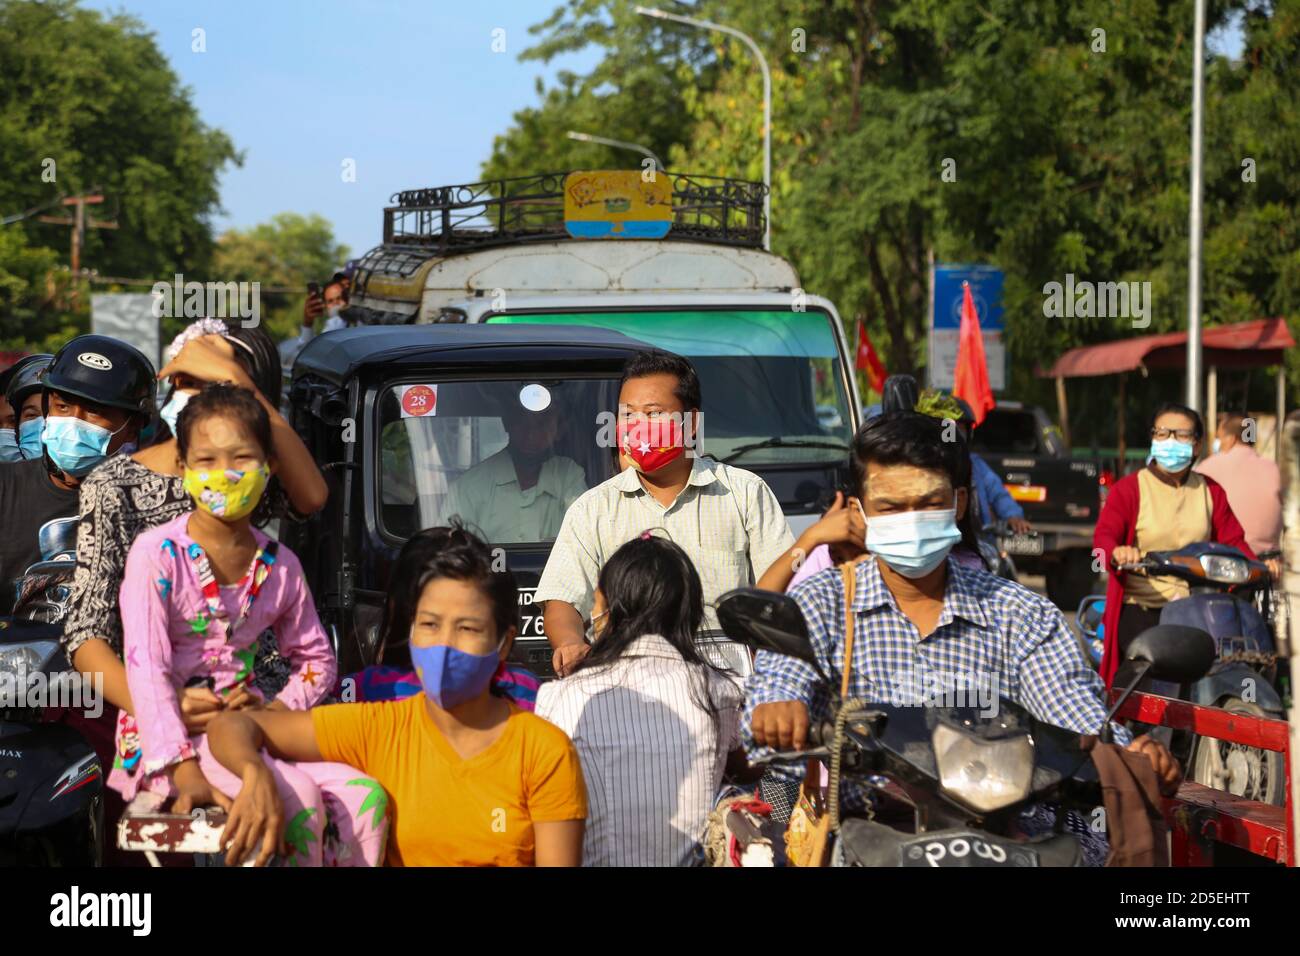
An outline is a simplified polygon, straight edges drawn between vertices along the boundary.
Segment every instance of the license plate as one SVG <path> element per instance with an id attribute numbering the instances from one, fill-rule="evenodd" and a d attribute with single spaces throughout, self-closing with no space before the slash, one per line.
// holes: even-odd
<path id="1" fill-rule="evenodd" d="M 1025 535 L 1017 534 L 999 538 L 999 548 L 1006 553 L 1013 555 L 1042 555 L 1044 551 L 1044 542 L 1041 535 Z"/>
<path id="2" fill-rule="evenodd" d="M 918 837 L 900 844 L 899 850 L 902 867 L 962 868 L 967 867 L 1038 867 L 1038 856 L 1035 850 L 1013 844 L 990 840 L 976 833 L 961 833 Z"/>

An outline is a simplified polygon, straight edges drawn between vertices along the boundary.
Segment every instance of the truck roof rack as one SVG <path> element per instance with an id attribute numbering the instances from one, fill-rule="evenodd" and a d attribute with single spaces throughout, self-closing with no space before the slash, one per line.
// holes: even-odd
<path id="1" fill-rule="evenodd" d="M 428 258 L 489 247 L 570 239 L 564 225 L 564 173 L 546 173 L 532 176 L 403 191 L 394 194 L 384 212 L 383 246 L 368 253 L 362 265 L 368 271 L 409 277 Z M 693 241 L 762 249 L 765 225 L 763 211 L 766 186 L 758 182 L 699 175 L 662 172 L 672 180 L 674 222 L 665 240 Z"/>

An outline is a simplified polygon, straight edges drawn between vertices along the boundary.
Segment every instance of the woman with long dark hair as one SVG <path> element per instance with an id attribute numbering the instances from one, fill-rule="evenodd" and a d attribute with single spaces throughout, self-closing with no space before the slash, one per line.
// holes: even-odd
<path id="1" fill-rule="evenodd" d="M 589 816 L 583 865 L 688 866 L 716 794 L 729 753 L 739 747 L 739 710 L 744 695 L 735 676 L 710 664 L 695 641 L 704 613 L 701 581 L 688 556 L 678 545 L 647 532 L 617 549 L 600 571 L 593 610 L 594 644 L 567 678 L 544 685 L 538 693 L 537 714 L 565 730 L 576 745 L 588 784 Z"/>
<path id="2" fill-rule="evenodd" d="M 420 678 L 414 669 L 409 651 L 409 622 L 413 617 L 419 596 L 418 579 L 423 570 L 447 544 L 446 527 L 433 527 L 416 532 L 406 541 L 393 564 L 387 584 L 387 597 L 379 631 L 377 663 L 341 678 L 335 695 L 348 702 L 368 702 L 401 699 L 421 692 Z M 491 691 L 527 711 L 533 711 L 539 684 L 535 675 L 525 667 L 503 660 L 492 680 Z"/>

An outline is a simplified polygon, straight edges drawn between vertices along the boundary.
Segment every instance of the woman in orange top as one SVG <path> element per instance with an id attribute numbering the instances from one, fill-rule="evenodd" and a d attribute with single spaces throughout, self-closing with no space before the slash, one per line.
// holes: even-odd
<path id="1" fill-rule="evenodd" d="M 561 729 L 491 693 L 491 679 L 508 653 L 517 628 L 517 594 L 512 574 L 493 571 L 489 547 L 461 527 L 432 530 L 446 539 L 414 581 L 406 606 L 416 608 L 410 627 L 410 653 L 425 692 L 397 701 L 338 704 L 296 712 L 225 712 L 208 726 L 208 740 L 214 757 L 243 781 L 222 836 L 229 863 L 236 864 L 255 852 L 257 866 L 270 860 L 282 838 L 284 819 L 277 788 L 258 752 L 263 748 L 286 760 L 342 762 L 357 768 L 383 785 L 373 798 L 386 803 L 391 816 L 387 863 L 391 865 L 455 865 L 578 866 L 588 805 L 579 759 L 573 744 Z"/>

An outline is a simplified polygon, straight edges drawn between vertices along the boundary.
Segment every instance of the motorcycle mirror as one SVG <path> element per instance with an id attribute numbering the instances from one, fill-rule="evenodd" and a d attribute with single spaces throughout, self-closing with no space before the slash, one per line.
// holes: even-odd
<path id="1" fill-rule="evenodd" d="M 1152 679 L 1180 684 L 1196 682 L 1206 675 L 1213 665 L 1217 654 L 1216 642 L 1207 631 L 1187 626 L 1163 624 L 1145 630 L 1132 641 L 1125 655 L 1125 660 L 1149 663 L 1146 673 Z"/>
<path id="2" fill-rule="evenodd" d="M 1125 654 L 1125 660 L 1136 664 L 1130 679 L 1110 708 L 1098 733 L 1103 743 L 1112 743 L 1112 727 L 1110 721 L 1128 699 L 1142 680 L 1148 678 L 1180 684 L 1194 683 L 1210 671 L 1217 655 L 1217 647 L 1211 635 L 1201 629 L 1178 625 L 1158 625 L 1144 631 L 1133 640 Z"/>
<path id="3" fill-rule="evenodd" d="M 910 375 L 904 374 L 888 376 L 883 386 L 882 399 L 882 412 L 913 411 L 919 399 L 919 388 L 916 379 Z"/>
<path id="4" fill-rule="evenodd" d="M 789 595 L 755 588 L 739 588 L 727 592 L 718 599 L 716 610 L 721 627 L 729 638 L 754 649 L 769 651 L 798 659 L 818 666 L 803 616 L 796 602 Z"/>

